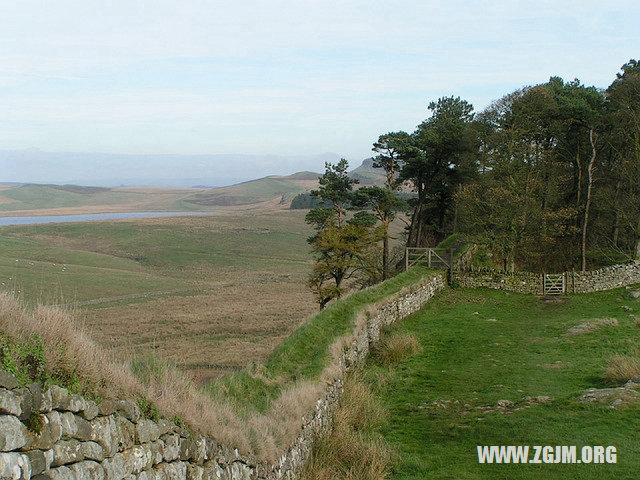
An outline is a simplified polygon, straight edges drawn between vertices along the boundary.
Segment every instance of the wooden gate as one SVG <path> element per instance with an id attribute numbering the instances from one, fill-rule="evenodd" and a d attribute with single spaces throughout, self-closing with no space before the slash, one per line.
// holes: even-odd
<path id="1" fill-rule="evenodd" d="M 544 274 L 543 279 L 543 289 L 544 295 L 561 295 L 566 293 L 566 279 L 565 274 Z"/>
<path id="2" fill-rule="evenodd" d="M 430 268 L 450 268 L 450 261 L 447 255 L 446 249 L 423 248 L 419 247 L 407 247 L 405 254 L 405 270 L 413 266 L 418 265 L 426 266 Z"/>

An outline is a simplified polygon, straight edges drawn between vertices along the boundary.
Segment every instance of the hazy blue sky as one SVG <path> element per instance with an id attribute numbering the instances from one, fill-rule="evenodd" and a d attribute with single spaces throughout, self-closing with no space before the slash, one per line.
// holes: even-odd
<path id="1" fill-rule="evenodd" d="M 226 153 L 300 155 L 335 152 L 355 161 L 368 156 L 376 136 L 387 131 L 412 129 L 427 115 L 426 103 L 443 95 L 458 95 L 471 101 L 479 110 L 498 97 L 522 85 L 543 82 L 552 74 L 606 88 L 623 62 L 640 56 L 640 2 L 634 0 L 526 1 L 309 1 L 99 0 L 0 0 L 0 150 L 34 148 L 51 151 L 83 151 L 117 153 Z"/>

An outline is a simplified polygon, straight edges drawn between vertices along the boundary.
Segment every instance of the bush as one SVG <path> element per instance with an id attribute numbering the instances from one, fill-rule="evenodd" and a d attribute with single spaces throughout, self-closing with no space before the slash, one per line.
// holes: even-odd
<path id="1" fill-rule="evenodd" d="M 394 453 L 376 432 L 387 420 L 387 412 L 379 401 L 373 394 L 368 384 L 356 377 L 350 375 L 345 382 L 344 393 L 334 419 L 333 431 L 317 439 L 314 443 L 312 454 L 301 477 L 305 480 L 331 480 L 341 478 L 346 479 L 379 480 L 387 477 L 394 459 Z"/>
<path id="2" fill-rule="evenodd" d="M 414 336 L 406 334 L 394 334 L 384 341 L 379 351 L 379 356 L 383 364 L 388 365 L 395 364 L 408 357 L 419 353 L 422 351 L 422 347 L 419 341 Z"/>
<path id="3" fill-rule="evenodd" d="M 640 361 L 638 358 L 629 356 L 615 356 L 610 361 L 608 366 L 607 366 L 604 378 L 609 382 L 618 384 L 620 383 L 624 383 L 640 374 Z"/>

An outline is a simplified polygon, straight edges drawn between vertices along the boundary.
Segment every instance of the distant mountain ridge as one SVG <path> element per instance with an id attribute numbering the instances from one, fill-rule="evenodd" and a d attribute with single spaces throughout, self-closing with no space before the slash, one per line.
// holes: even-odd
<path id="1" fill-rule="evenodd" d="M 230 207 L 253 208 L 267 207 L 287 208 L 296 195 L 307 192 L 318 187 L 318 180 L 322 173 L 305 170 L 288 175 L 271 175 L 253 180 L 237 182 L 232 185 L 219 187 L 211 186 L 192 187 L 196 182 L 190 184 L 191 190 L 182 190 L 151 189 L 144 187 L 125 187 L 81 186 L 76 184 L 34 183 L 3 183 L 4 187 L 0 189 L 0 211 L 14 211 L 51 209 L 92 208 L 107 211 L 126 209 L 133 211 L 143 211 L 151 208 L 164 210 L 168 209 L 179 210 L 207 209 L 219 207 Z M 373 160 L 369 158 L 363 161 L 361 165 L 349 172 L 350 176 L 358 181 L 360 185 L 382 185 L 385 179 L 382 170 L 373 168 Z"/>

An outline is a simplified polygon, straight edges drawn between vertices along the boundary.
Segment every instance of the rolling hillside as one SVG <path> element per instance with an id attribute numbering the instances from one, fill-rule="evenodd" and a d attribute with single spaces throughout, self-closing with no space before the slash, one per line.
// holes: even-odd
<path id="1" fill-rule="evenodd" d="M 297 194 L 309 191 L 317 187 L 317 181 L 321 174 L 309 171 L 301 171 L 288 176 L 269 176 L 225 187 L 211 188 L 175 189 L 138 187 L 122 187 L 114 188 L 71 185 L 37 184 L 7 185 L 0 186 L 0 215 L 32 215 L 118 212 L 131 211 L 162 211 L 207 210 L 211 208 L 233 207 L 250 208 L 269 207 L 286 208 Z M 381 170 L 373 168 L 371 159 L 365 159 L 360 166 L 350 172 L 351 176 L 359 181 L 360 185 L 382 184 L 384 180 Z"/>
<path id="2" fill-rule="evenodd" d="M 322 174 L 308 171 L 301 171 L 288 176 L 270 176 L 226 187 L 217 188 L 204 192 L 200 192 L 188 197 L 185 201 L 192 204 L 206 206 L 242 206 L 253 205 L 265 202 L 277 205 L 288 205 L 295 195 L 312 190 L 317 187 L 317 180 Z M 380 169 L 373 168 L 373 159 L 365 159 L 360 166 L 350 172 L 350 176 L 359 181 L 359 185 L 381 185 L 384 181 L 384 176 Z"/>

